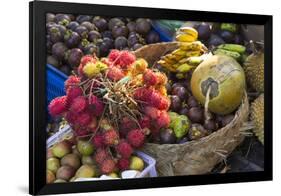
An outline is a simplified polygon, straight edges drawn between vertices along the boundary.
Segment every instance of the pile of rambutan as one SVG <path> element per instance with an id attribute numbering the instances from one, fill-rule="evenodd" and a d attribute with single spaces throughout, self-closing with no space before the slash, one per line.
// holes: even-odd
<path id="1" fill-rule="evenodd" d="M 157 136 L 160 129 L 168 127 L 170 120 L 167 111 L 170 105 L 170 101 L 167 95 L 165 86 L 167 82 L 165 74 L 148 68 L 147 62 L 143 59 L 137 59 L 133 53 L 126 51 L 112 50 L 107 58 L 98 59 L 95 55 L 87 55 L 82 58 L 76 74 L 69 77 L 65 82 L 65 87 L 66 95 L 52 100 L 48 107 L 51 117 L 63 116 L 72 128 L 75 134 L 76 138 L 88 140 L 95 146 L 94 159 L 98 165 L 101 173 L 108 174 L 119 170 L 121 171 L 129 168 L 130 158 L 136 149 L 141 148 L 149 138 Z"/>

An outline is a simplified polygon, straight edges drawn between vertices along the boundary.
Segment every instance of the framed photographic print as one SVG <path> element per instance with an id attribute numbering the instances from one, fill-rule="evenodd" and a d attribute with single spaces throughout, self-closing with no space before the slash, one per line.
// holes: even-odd
<path id="1" fill-rule="evenodd" d="M 30 11 L 30 163 L 30 194 L 52 194 L 147 188 L 272 180 L 272 16 L 264 15 L 242 14 L 133 7 L 38 1 L 34 1 L 29 3 Z"/>

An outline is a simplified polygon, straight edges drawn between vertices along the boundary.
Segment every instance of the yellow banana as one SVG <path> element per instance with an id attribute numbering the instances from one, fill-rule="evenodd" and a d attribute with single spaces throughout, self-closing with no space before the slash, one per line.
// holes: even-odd
<path id="1" fill-rule="evenodd" d="M 179 48 L 182 50 L 188 51 L 192 50 L 194 51 L 198 51 L 202 50 L 204 45 L 199 41 L 195 41 L 195 42 L 188 43 L 182 42 L 179 43 Z"/>
<path id="2" fill-rule="evenodd" d="M 186 63 L 185 63 L 181 65 L 177 68 L 177 72 L 181 73 L 185 73 L 196 67 L 197 66 L 192 66 Z"/>
<path id="3" fill-rule="evenodd" d="M 179 48 L 179 49 L 174 50 L 171 54 L 183 56 L 185 56 L 186 51 L 183 50 Z"/>
<path id="4" fill-rule="evenodd" d="M 167 65 L 168 64 L 173 64 L 177 62 L 177 61 L 172 59 L 168 57 L 166 56 L 168 55 L 161 57 L 161 60 L 165 61 Z"/>
<path id="5" fill-rule="evenodd" d="M 192 36 L 193 35 L 185 34 L 179 34 L 176 36 L 176 40 L 180 42 L 192 42 L 197 40 L 197 38 Z"/>
<path id="6" fill-rule="evenodd" d="M 186 52 L 186 57 L 190 57 L 199 56 L 201 55 L 201 51 L 189 51 L 191 52 Z"/>
<path id="7" fill-rule="evenodd" d="M 198 37 L 198 33 L 197 30 L 191 27 L 181 27 L 179 30 L 179 32 L 190 35 L 191 36 L 195 38 L 196 41 Z"/>

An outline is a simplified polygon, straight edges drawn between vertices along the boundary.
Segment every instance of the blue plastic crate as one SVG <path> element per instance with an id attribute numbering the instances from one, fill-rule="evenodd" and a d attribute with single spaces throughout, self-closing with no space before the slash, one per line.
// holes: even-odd
<path id="1" fill-rule="evenodd" d="M 47 64 L 46 66 L 47 74 L 47 89 L 46 87 L 47 93 L 47 100 L 48 104 L 49 104 L 51 100 L 57 97 L 62 96 L 66 94 L 64 90 L 64 83 L 68 76 L 63 73 L 62 72 L 51 65 Z"/>

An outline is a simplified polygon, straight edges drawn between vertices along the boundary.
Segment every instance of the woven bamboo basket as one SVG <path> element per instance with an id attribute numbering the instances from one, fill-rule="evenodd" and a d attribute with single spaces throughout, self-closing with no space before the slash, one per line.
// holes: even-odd
<path id="1" fill-rule="evenodd" d="M 245 134 L 245 130 L 249 129 L 247 121 L 249 113 L 249 105 L 246 91 L 245 95 L 240 106 L 236 112 L 233 120 L 226 126 L 218 130 L 210 135 L 200 139 L 181 144 L 162 144 L 162 145 L 150 143 L 145 145 L 143 151 L 150 155 L 156 159 L 156 164 L 159 176 L 189 175 L 204 174 L 208 173 L 213 169 L 215 165 L 222 161 L 243 141 Z M 151 64 L 157 61 L 164 54 L 175 49 L 177 45 L 176 41 L 171 43 L 162 43 L 147 45 L 134 52 L 138 58 L 144 58 Z"/>

